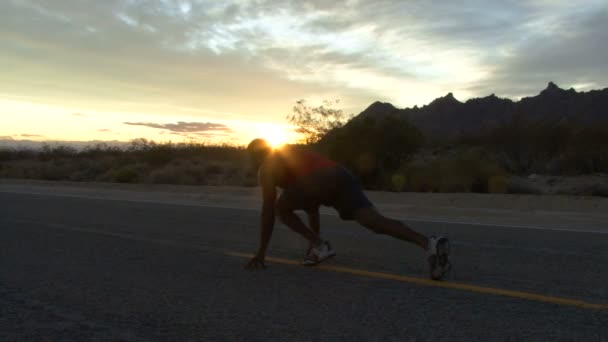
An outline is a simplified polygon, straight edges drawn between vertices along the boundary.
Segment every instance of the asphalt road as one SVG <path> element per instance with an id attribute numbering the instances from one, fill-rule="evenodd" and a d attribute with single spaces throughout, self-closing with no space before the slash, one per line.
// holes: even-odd
<path id="1" fill-rule="evenodd" d="M 608 341 L 608 237 L 607 233 L 424 222 L 411 222 L 412 226 L 424 233 L 445 234 L 452 239 L 454 270 L 448 282 L 425 281 L 428 272 L 422 251 L 411 245 L 371 233 L 353 223 L 343 222 L 333 216 L 322 216 L 323 236 L 332 242 L 339 255 L 322 268 L 308 268 L 296 265 L 306 246 L 302 239 L 280 225 L 276 228 L 269 254 L 276 258 L 265 271 L 246 271 L 241 268 L 247 259 L 240 254 L 255 252 L 258 240 L 258 212 L 251 210 L 140 202 L 0 192 L 0 341 L 359 341 Z"/>

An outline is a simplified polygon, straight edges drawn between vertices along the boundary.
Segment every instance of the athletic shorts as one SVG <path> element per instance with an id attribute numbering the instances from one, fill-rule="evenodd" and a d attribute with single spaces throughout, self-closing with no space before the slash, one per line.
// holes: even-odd
<path id="1" fill-rule="evenodd" d="M 356 210 L 373 206 L 363 191 L 362 187 L 357 180 L 348 170 L 341 166 L 334 167 L 317 170 L 297 180 L 282 191 L 279 201 L 287 201 L 289 207 L 294 210 L 305 210 L 317 208 L 322 205 L 332 207 L 336 209 L 343 220 L 350 220 L 354 219 L 354 214 Z"/>

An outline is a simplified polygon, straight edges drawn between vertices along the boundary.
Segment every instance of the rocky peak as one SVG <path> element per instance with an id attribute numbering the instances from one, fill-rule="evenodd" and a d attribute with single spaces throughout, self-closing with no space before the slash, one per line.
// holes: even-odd
<path id="1" fill-rule="evenodd" d="M 429 104 L 429 106 L 446 106 L 462 104 L 462 103 L 455 98 L 452 92 L 449 92 L 448 94 L 442 97 L 436 99 Z"/>
<path id="2" fill-rule="evenodd" d="M 550 95 L 559 94 L 565 91 L 562 89 L 554 83 L 553 82 L 549 82 L 547 86 L 544 90 L 542 90 L 540 94 L 543 95 Z"/>
<path id="3" fill-rule="evenodd" d="M 382 114 L 396 110 L 396 108 L 391 104 L 378 101 L 376 101 L 363 111 L 367 115 L 371 115 Z"/>

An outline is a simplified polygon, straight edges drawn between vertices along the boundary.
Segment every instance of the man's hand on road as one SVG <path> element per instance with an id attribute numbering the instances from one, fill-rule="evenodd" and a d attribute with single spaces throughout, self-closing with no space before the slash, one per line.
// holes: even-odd
<path id="1" fill-rule="evenodd" d="M 264 269 L 266 268 L 264 259 L 266 258 L 264 256 L 257 255 L 251 259 L 245 266 L 245 269 L 254 270 L 260 269 Z"/>

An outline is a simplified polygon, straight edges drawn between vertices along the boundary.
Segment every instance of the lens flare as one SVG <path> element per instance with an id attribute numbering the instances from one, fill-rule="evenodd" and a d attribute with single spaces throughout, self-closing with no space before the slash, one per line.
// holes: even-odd
<path id="1" fill-rule="evenodd" d="M 289 143 L 290 139 L 287 128 L 283 125 L 273 124 L 262 124 L 258 126 L 258 136 L 266 140 L 273 148 L 277 148 Z"/>

